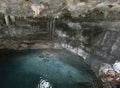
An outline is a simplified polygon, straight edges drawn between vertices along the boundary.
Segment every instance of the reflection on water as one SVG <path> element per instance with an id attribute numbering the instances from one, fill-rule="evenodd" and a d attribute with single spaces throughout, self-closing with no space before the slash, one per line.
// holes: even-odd
<path id="1" fill-rule="evenodd" d="M 0 54 L 1 55 L 0 66 L 0 88 L 91 88 L 91 83 L 92 81 L 95 77 L 91 70 L 90 69 L 79 56 L 77 56 L 67 51 L 61 50 L 26 50 L 28 51 L 15 52 L 4 54 Z"/>

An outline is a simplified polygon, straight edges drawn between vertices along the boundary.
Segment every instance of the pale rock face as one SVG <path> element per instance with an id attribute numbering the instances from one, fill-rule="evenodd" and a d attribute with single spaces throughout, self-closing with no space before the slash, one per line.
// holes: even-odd
<path id="1" fill-rule="evenodd" d="M 43 9 L 45 9 L 45 7 L 42 3 L 40 4 L 33 4 L 32 3 L 31 8 L 34 12 L 34 16 L 38 16 Z"/>
<path id="2" fill-rule="evenodd" d="M 80 24 L 78 23 L 69 22 L 67 25 L 72 28 L 75 29 L 73 28 L 77 29 L 81 29 L 82 28 Z"/>
<path id="3" fill-rule="evenodd" d="M 120 73 L 120 61 L 116 61 L 113 65 L 113 69 L 118 73 Z"/>
<path id="4" fill-rule="evenodd" d="M 0 7 L 5 8 L 7 7 L 7 4 L 5 3 L 0 3 Z"/>
<path id="5" fill-rule="evenodd" d="M 69 11 L 72 11 L 79 10 L 81 6 L 85 6 L 87 4 L 85 2 L 81 2 L 75 3 L 75 4 L 71 2 L 71 4 L 70 2 L 67 6 Z"/>
<path id="6" fill-rule="evenodd" d="M 66 49 L 69 50 L 69 51 L 74 53 L 82 57 L 83 57 L 84 60 L 87 59 L 88 55 L 88 53 L 87 53 L 83 50 L 79 48 L 75 48 L 70 45 L 62 43 L 62 45 L 61 46 Z"/>
<path id="7" fill-rule="evenodd" d="M 113 69 L 110 64 L 104 63 L 102 63 L 99 70 L 99 76 L 100 76 L 102 81 L 104 82 L 108 81 L 112 81 L 114 79 L 109 77 L 105 77 L 103 76 L 111 75 L 115 77 L 115 73 Z"/>
<path id="8" fill-rule="evenodd" d="M 10 16 L 11 21 L 14 23 L 15 23 L 15 16 Z"/>
<path id="9" fill-rule="evenodd" d="M 69 36 L 65 34 L 67 33 L 63 33 L 62 31 L 57 30 L 56 32 L 58 35 L 58 36 L 63 37 L 67 37 Z"/>
<path id="10" fill-rule="evenodd" d="M 4 18 L 5 20 L 6 25 L 9 26 L 10 25 L 9 16 L 5 14 Z M 13 23 L 15 23 L 15 16 L 12 16 L 11 14 L 10 18 Z"/>
<path id="11" fill-rule="evenodd" d="M 99 71 L 99 75 L 102 75 L 103 73 L 107 74 L 108 70 L 113 70 L 111 66 L 112 65 L 106 64 L 108 63 L 103 63 L 103 65 L 102 63 Z"/>

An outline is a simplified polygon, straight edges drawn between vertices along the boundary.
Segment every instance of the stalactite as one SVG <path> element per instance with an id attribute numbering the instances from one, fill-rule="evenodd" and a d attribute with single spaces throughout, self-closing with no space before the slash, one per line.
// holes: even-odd
<path id="1" fill-rule="evenodd" d="M 4 17 L 6 25 L 9 26 L 10 22 L 9 24 L 9 17 L 10 16 L 6 15 Z"/>
<path id="2" fill-rule="evenodd" d="M 14 23 L 15 23 L 15 16 L 10 16 L 11 21 Z"/>

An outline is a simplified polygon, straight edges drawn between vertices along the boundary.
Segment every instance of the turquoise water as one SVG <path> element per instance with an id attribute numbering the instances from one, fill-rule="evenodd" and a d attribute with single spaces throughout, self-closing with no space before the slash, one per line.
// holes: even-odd
<path id="1" fill-rule="evenodd" d="M 46 49 L 43 49 L 39 50 L 29 50 L 18 52 L 14 51 L 10 53 L 7 50 L 4 54 L 3 51 L 0 55 L 1 55 L 0 68 L 0 88 L 37 88 L 40 80 L 45 80 L 49 82 L 51 84 L 52 88 L 91 88 L 91 83 L 92 81 L 95 77 L 91 70 L 90 69 L 79 56 L 77 56 L 67 51 L 63 50 L 54 50 Z"/>

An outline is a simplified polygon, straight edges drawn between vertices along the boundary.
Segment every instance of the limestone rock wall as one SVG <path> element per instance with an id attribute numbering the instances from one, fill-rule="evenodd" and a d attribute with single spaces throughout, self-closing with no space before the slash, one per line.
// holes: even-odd
<path id="1" fill-rule="evenodd" d="M 60 32 L 56 32 L 59 34 L 61 43 L 64 44 L 63 47 L 76 54 L 79 55 L 85 59 L 85 60 L 91 67 L 96 73 L 98 75 L 99 70 L 102 63 L 108 63 L 112 65 L 113 64 L 117 61 L 115 60 L 120 60 L 120 28 L 119 30 L 120 21 L 118 20 L 112 20 L 112 22 L 109 18 L 109 20 L 87 20 L 77 21 L 73 20 L 65 22 L 64 21 L 65 25 L 61 24 L 58 25 L 59 29 Z M 63 25 L 63 27 L 62 29 L 60 25 Z"/>

